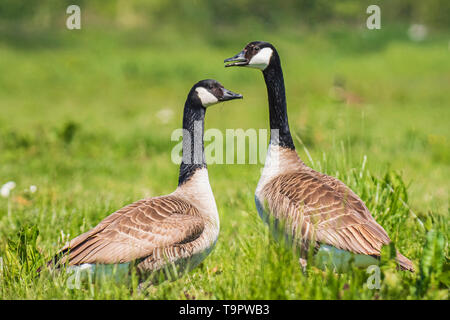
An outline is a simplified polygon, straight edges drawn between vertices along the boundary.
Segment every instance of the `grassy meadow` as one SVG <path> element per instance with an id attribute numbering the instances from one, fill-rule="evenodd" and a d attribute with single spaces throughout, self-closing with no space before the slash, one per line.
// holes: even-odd
<path id="1" fill-rule="evenodd" d="M 93 30 L 38 32 L 3 31 L 0 35 L 0 186 L 10 180 L 17 184 L 8 198 L 0 198 L 0 299 L 448 299 L 449 280 L 448 247 L 448 205 L 450 166 L 449 130 L 450 112 L 450 69 L 448 33 L 431 33 L 425 41 L 415 42 L 407 37 L 407 26 L 391 26 L 379 30 L 326 28 L 237 31 L 221 30 L 220 36 L 191 33 L 187 30 Z M 206 129 L 266 129 L 268 125 L 267 97 L 263 78 L 258 70 L 224 69 L 222 61 L 238 52 L 250 40 L 264 40 L 274 43 L 281 57 L 286 84 L 289 118 L 299 155 L 309 166 L 343 180 L 364 200 L 378 222 L 384 227 L 399 250 L 414 262 L 416 273 L 398 271 L 389 258 L 391 248 L 385 249 L 381 263 L 381 288 L 370 290 L 366 284 L 369 274 L 359 268 L 340 275 L 311 265 L 302 273 L 295 254 L 274 240 L 256 213 L 253 195 L 263 164 L 209 164 L 208 169 L 221 220 L 221 232 L 216 247 L 200 266 L 182 278 L 143 290 L 136 290 L 137 283 L 87 282 L 77 289 L 67 287 L 68 275 L 45 272 L 36 278 L 35 270 L 69 239 L 90 229 L 110 213 L 135 200 L 170 193 L 177 187 L 178 165 L 171 162 L 171 150 L 179 141 L 171 141 L 172 132 L 181 126 L 183 105 L 188 91 L 196 81 L 207 78 L 217 79 L 227 88 L 244 95 L 244 99 L 211 107 L 206 114 Z M 30 184 L 38 187 L 35 193 L 30 192 Z"/>

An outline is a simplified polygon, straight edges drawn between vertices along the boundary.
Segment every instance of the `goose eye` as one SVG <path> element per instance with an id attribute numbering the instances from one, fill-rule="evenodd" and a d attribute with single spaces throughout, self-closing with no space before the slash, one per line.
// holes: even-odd
<path id="1" fill-rule="evenodd" d="M 255 47 L 254 49 L 257 53 L 260 49 L 259 47 Z"/>

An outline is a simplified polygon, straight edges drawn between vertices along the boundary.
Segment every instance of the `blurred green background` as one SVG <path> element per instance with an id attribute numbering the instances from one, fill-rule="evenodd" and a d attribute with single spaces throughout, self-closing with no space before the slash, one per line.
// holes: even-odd
<path id="1" fill-rule="evenodd" d="M 222 61 L 242 49 L 248 41 L 263 40 L 273 43 L 281 56 L 286 85 L 290 124 L 301 158 L 315 168 L 344 179 L 363 166 L 371 174 L 350 187 L 363 192 L 362 186 L 373 177 L 383 178 L 389 172 L 399 173 L 409 190 L 401 199 L 408 208 L 403 231 L 398 234 L 398 225 L 383 225 L 400 243 L 404 254 L 419 261 L 426 233 L 415 232 L 418 221 L 430 221 L 429 228 L 443 230 L 447 228 L 450 166 L 449 132 L 450 108 L 450 2 L 445 0 L 343 1 L 308 0 L 275 2 L 267 0 L 198 1 L 112 1 L 27 1 L 1 0 L 0 5 L 0 185 L 12 179 L 18 185 L 10 199 L 0 198 L 0 232 L 2 245 L 24 225 L 38 225 L 40 232 L 38 248 L 47 257 L 65 240 L 91 228 L 109 213 L 132 201 L 173 191 L 177 184 L 178 166 L 170 161 L 170 152 L 177 142 L 170 140 L 171 132 L 180 126 L 185 98 L 192 85 L 200 79 L 215 78 L 229 89 L 243 94 L 245 99 L 207 109 L 206 128 L 217 128 L 223 132 L 228 128 L 268 128 L 268 115 L 265 86 L 260 71 L 224 68 Z M 262 165 L 211 165 L 209 169 L 211 183 L 222 219 L 221 239 L 211 258 L 211 268 L 236 237 L 245 237 L 257 219 L 252 197 Z M 81 6 L 81 30 L 68 30 L 66 9 L 71 3 Z M 366 9 L 371 3 L 381 6 L 381 30 L 368 30 Z M 40 293 L 26 292 L 24 288 L 12 286 L 2 292 L 4 297 L 41 297 Z M 39 188 L 35 195 L 25 191 L 31 184 Z M 371 201 L 372 193 L 360 195 L 366 201 Z M 58 291 L 49 297 L 65 296 Z M 241 294 L 241 298 L 261 296 Z"/>

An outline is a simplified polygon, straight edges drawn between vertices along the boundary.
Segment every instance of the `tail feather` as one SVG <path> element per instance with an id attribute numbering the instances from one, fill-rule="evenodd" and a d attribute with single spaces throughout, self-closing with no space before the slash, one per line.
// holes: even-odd
<path id="1" fill-rule="evenodd" d="M 53 258 L 43 265 L 39 267 L 36 271 L 39 275 L 41 273 L 43 269 L 48 268 L 59 268 L 60 266 L 60 262 L 62 255 L 60 254 L 58 254 L 53 257 Z"/>
<path id="2" fill-rule="evenodd" d="M 416 272 L 415 271 L 414 267 L 411 261 L 400 253 L 401 252 L 397 252 L 397 255 L 396 260 L 402 270 L 407 270 L 412 272 Z"/>

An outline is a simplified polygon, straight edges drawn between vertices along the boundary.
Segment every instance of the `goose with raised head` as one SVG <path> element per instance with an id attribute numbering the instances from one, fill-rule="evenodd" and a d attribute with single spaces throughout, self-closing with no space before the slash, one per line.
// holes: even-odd
<path id="1" fill-rule="evenodd" d="M 274 218 L 274 225 L 283 226 L 283 233 L 301 248 L 303 256 L 311 246 L 315 249 L 316 257 L 324 257 L 335 267 L 341 270 L 347 268 L 349 261 L 353 261 L 356 265 L 363 266 L 374 264 L 381 253 L 382 246 L 390 243 L 391 241 L 385 230 L 374 219 L 362 200 L 348 187 L 338 179 L 313 170 L 306 165 L 298 156 L 289 128 L 284 81 L 280 58 L 274 46 L 268 42 L 256 41 L 248 44 L 240 53 L 224 61 L 227 67 L 237 66 L 255 68 L 262 71 L 267 88 L 271 134 L 266 161 L 255 194 L 256 207 L 260 216 L 267 222 Z M 415 271 L 411 261 L 397 251 L 396 261 L 402 269 Z M 306 261 L 301 258 L 302 266 Z"/>
<path id="2" fill-rule="evenodd" d="M 226 89 L 217 81 L 208 79 L 196 83 L 189 92 L 184 108 L 183 123 L 182 161 L 180 166 L 178 186 L 172 194 L 139 200 L 111 214 L 91 230 L 76 237 L 63 247 L 49 264 L 57 267 L 65 264 L 72 268 L 93 271 L 118 266 L 129 271 L 130 266 L 135 267 L 139 274 L 147 276 L 165 270 L 163 277 L 167 278 L 173 268 L 164 268 L 168 266 L 176 266 L 178 276 L 181 271 L 189 271 L 201 262 L 214 247 L 219 233 L 219 217 L 213 193 L 210 186 L 204 152 L 203 136 L 204 132 L 204 120 L 207 107 L 225 101 L 242 98 L 242 95 L 234 93 Z"/>

